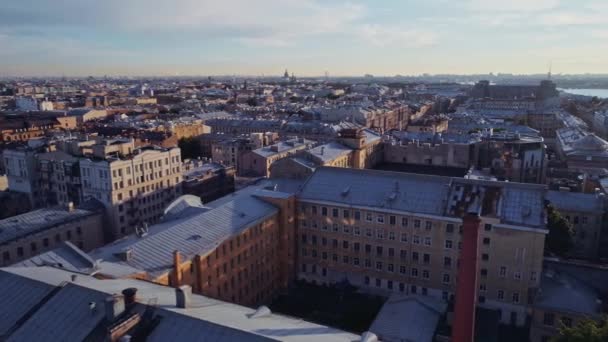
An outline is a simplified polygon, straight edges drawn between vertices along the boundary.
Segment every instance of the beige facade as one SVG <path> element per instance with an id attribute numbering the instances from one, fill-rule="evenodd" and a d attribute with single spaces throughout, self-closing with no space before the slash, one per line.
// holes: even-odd
<path id="1" fill-rule="evenodd" d="M 117 158 L 104 160 L 86 159 L 80 162 L 83 198 L 97 198 L 106 205 L 109 223 L 112 228 L 112 237 L 117 238 L 134 232 L 136 226 L 156 223 L 160 218 L 165 207 L 181 194 L 181 156 L 179 148 L 165 149 L 149 149 L 136 150 L 136 154 L 127 156 L 122 159 Z"/>

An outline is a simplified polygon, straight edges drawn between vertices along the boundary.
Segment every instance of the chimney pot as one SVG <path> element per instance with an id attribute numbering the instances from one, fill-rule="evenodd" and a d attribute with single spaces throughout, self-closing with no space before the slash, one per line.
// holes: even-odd
<path id="1" fill-rule="evenodd" d="M 124 312 L 125 308 L 123 297 L 118 295 L 114 295 L 106 298 L 104 303 L 105 305 L 105 314 L 107 322 L 113 322 L 115 319 L 117 317 Z"/>
<path id="2" fill-rule="evenodd" d="M 181 308 L 188 308 L 190 304 L 191 300 L 192 292 L 192 287 L 188 285 L 184 285 L 180 286 L 175 289 L 176 295 L 176 307 Z"/>
<path id="3" fill-rule="evenodd" d="M 136 299 L 137 288 L 131 287 L 133 288 L 127 288 L 122 291 L 122 293 L 124 297 L 124 301 L 126 306 L 130 305 L 134 303 L 135 303 Z"/>

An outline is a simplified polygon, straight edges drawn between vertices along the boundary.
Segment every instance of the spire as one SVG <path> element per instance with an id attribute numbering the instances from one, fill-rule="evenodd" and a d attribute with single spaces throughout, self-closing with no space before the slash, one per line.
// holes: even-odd
<path id="1" fill-rule="evenodd" d="M 284 76 L 282 77 L 286 78 L 289 78 L 289 74 L 287 69 L 285 69 Z"/>

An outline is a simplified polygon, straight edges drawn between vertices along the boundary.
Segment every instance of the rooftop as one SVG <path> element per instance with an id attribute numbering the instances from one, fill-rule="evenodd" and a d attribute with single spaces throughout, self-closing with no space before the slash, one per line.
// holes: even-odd
<path id="1" fill-rule="evenodd" d="M 30 268 L 5 268 L 0 271 L 0 286 L 5 290 L 0 295 L 0 304 L 4 309 L 0 315 L 0 333 L 10 341 L 54 340 L 77 341 L 85 340 L 101 330 L 103 334 L 112 323 L 105 319 L 104 303 L 106 298 L 127 288 L 138 288 L 136 304 L 131 310 L 142 315 L 148 309 L 158 320 L 158 324 L 151 327 L 146 341 L 165 341 L 169 340 L 192 341 L 268 341 L 274 340 L 300 342 L 313 340 L 317 341 L 342 342 L 361 340 L 359 336 L 329 327 L 275 314 L 269 311 L 253 309 L 197 295 L 192 296 L 188 308 L 177 308 L 175 289 L 143 281 L 131 279 L 111 279 L 101 280 L 93 277 L 74 273 L 49 267 Z"/>
<path id="2" fill-rule="evenodd" d="M 305 183 L 299 196 L 303 200 L 330 202 L 344 205 L 382 210 L 390 210 L 410 213 L 459 218 L 468 212 L 477 212 L 482 216 L 499 218 L 501 223 L 544 229 L 544 186 L 509 182 L 487 181 L 382 171 L 324 167 L 319 167 Z"/>
<path id="3" fill-rule="evenodd" d="M 81 219 L 96 214 L 95 211 L 76 208 L 70 211 L 63 207 L 57 207 L 53 208 L 49 208 L 34 210 L 23 214 L 0 220 L 0 244 L 4 244 L 29 235 L 52 228 L 57 225 Z"/>

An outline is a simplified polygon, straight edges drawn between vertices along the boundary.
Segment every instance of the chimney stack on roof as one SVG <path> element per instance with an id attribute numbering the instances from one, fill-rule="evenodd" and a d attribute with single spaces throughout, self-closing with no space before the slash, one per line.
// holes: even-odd
<path id="1" fill-rule="evenodd" d="M 180 251 L 176 250 L 173 253 L 173 270 L 174 282 L 173 286 L 178 287 L 181 285 L 182 275 L 181 270 L 180 272 L 181 258 Z"/>
<path id="2" fill-rule="evenodd" d="M 190 305 L 192 293 L 192 287 L 188 285 L 183 285 L 181 286 L 180 286 L 175 289 L 176 297 L 176 307 L 181 308 L 188 308 Z"/>
<path id="3" fill-rule="evenodd" d="M 116 294 L 106 298 L 104 303 L 105 305 L 105 315 L 107 322 L 111 322 L 115 320 L 115 318 L 122 314 L 125 310 L 125 304 L 122 296 Z"/>
<path id="4" fill-rule="evenodd" d="M 136 299 L 137 288 L 131 287 L 133 288 L 127 288 L 122 291 L 122 293 L 124 297 L 125 306 L 128 306 L 135 303 Z"/>
<path id="5" fill-rule="evenodd" d="M 476 214 L 472 213 L 467 213 L 463 220 L 462 250 L 461 248 L 454 312 L 454 320 L 452 323 L 452 342 L 473 342 L 475 331 L 475 316 L 477 296 L 477 276 L 478 272 L 477 267 L 478 259 L 479 237 L 479 230 L 481 223 L 480 217 Z"/>

